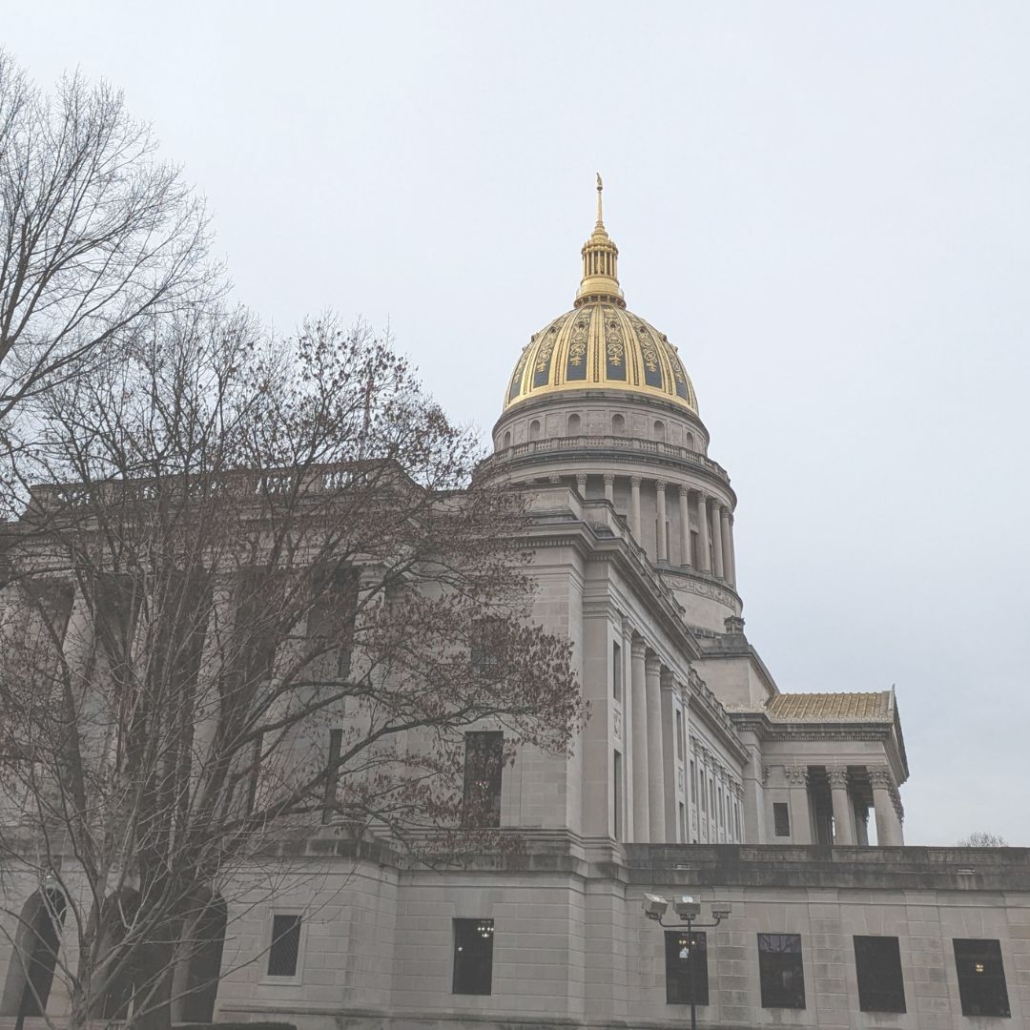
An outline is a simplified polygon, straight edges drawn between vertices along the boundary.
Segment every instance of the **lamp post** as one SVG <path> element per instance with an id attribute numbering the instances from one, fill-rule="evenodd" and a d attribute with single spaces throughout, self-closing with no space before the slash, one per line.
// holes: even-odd
<path id="1" fill-rule="evenodd" d="M 701 914 L 701 903 L 690 896 L 682 896 L 671 902 L 680 922 L 665 922 L 664 917 L 670 903 L 668 899 L 657 895 L 645 894 L 643 901 L 643 910 L 646 917 L 657 922 L 664 928 L 681 928 L 685 926 L 687 930 L 687 951 L 690 987 L 691 1030 L 697 1030 L 696 1010 L 695 958 L 694 951 L 696 944 L 692 935 L 694 928 L 714 928 L 730 916 L 731 908 L 729 904 L 712 905 L 713 922 L 700 922 L 698 918 Z"/>

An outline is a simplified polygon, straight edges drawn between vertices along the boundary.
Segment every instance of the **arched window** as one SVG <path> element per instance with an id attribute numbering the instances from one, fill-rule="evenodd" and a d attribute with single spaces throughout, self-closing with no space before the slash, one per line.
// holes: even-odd
<path id="1" fill-rule="evenodd" d="M 664 422 L 660 420 L 656 420 L 653 427 L 654 435 L 654 439 L 658 441 L 664 441 L 666 437 L 666 430 Z"/>
<path id="2" fill-rule="evenodd" d="M 695 439 L 693 433 L 688 431 L 685 438 L 686 446 L 689 450 L 695 450 Z"/>
<path id="3" fill-rule="evenodd" d="M 61 891 L 51 888 L 44 891 L 37 891 L 27 901 L 23 907 L 15 937 L 14 952 L 8 965 L 7 977 L 0 1006 L 0 1015 L 9 1016 L 38 1017 L 44 1014 L 51 989 L 56 966 L 60 937 L 66 909 L 66 900 Z"/>
<path id="4" fill-rule="evenodd" d="M 510 430 L 504 433 L 503 442 L 503 449 L 508 449 L 511 445 L 511 434 Z"/>
<path id="5" fill-rule="evenodd" d="M 574 413 L 568 417 L 567 428 L 567 436 L 578 436 L 581 432 L 581 419 L 579 415 Z"/>
<path id="6" fill-rule="evenodd" d="M 532 442 L 540 439 L 541 427 L 539 420 L 534 419 L 530 424 L 529 429 L 529 438 Z"/>
<path id="7" fill-rule="evenodd" d="M 611 424 L 612 428 L 612 434 L 617 436 L 625 434 L 625 420 L 623 415 L 617 413 L 612 416 Z"/>
<path id="8" fill-rule="evenodd" d="M 96 1016 L 107 1021 L 124 1021 L 128 1016 L 136 988 L 136 972 L 134 961 L 124 961 L 124 939 L 126 929 L 134 923 L 139 909 L 140 899 L 138 892 L 131 888 L 123 888 L 115 894 L 104 899 L 100 909 L 100 918 L 103 929 L 101 946 L 103 955 L 112 955 L 117 972 L 109 982 L 106 991 L 97 999 Z"/>

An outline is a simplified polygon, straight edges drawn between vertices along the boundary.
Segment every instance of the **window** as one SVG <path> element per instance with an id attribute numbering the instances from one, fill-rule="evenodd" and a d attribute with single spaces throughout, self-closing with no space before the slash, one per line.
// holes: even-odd
<path id="1" fill-rule="evenodd" d="M 535 419 L 531 421 L 529 428 L 529 437 L 530 441 L 536 441 L 540 439 L 541 427 L 540 421 Z"/>
<path id="2" fill-rule="evenodd" d="M 339 763 L 342 745 L 343 730 L 338 728 L 329 730 L 329 736 L 324 802 L 322 813 L 322 824 L 328 823 L 334 814 L 339 778 Z"/>
<path id="3" fill-rule="evenodd" d="M 622 662 L 621 647 L 617 642 L 613 642 L 612 649 L 612 662 L 613 666 L 612 670 L 613 680 L 613 697 L 617 700 L 621 701 L 622 697 Z"/>
<path id="4" fill-rule="evenodd" d="M 612 418 L 612 434 L 617 436 L 625 434 L 625 418 L 620 414 L 615 414 Z"/>
<path id="5" fill-rule="evenodd" d="M 718 813 L 719 825 L 722 826 L 725 824 L 724 807 L 724 801 L 721 787 L 718 792 Z"/>
<path id="6" fill-rule="evenodd" d="M 621 840 L 623 836 L 623 810 L 622 787 L 622 756 L 616 749 L 613 753 L 613 804 L 614 836 L 616 840 Z"/>
<path id="7" fill-rule="evenodd" d="M 734 806 L 735 828 L 736 835 L 735 839 L 739 842 L 742 841 L 742 836 L 741 827 L 739 802 L 735 801 Z"/>
<path id="8" fill-rule="evenodd" d="M 692 800 L 696 806 L 698 803 L 698 787 L 696 765 L 694 760 L 690 760 L 690 779 L 692 794 Z"/>
<path id="9" fill-rule="evenodd" d="M 273 918 L 271 940 L 268 956 L 267 976 L 272 977 L 293 977 L 297 975 L 300 946 L 302 916 L 293 914 L 275 914 Z"/>
<path id="10" fill-rule="evenodd" d="M 702 769 L 700 776 L 700 795 L 702 812 L 707 813 L 707 800 L 706 779 L 704 771 Z"/>
<path id="11" fill-rule="evenodd" d="M 470 642 L 470 657 L 476 672 L 480 677 L 496 679 L 501 671 L 502 656 L 507 645 L 507 626 L 503 618 L 486 617 L 475 620 L 471 627 Z"/>
<path id="12" fill-rule="evenodd" d="M 656 420 L 653 427 L 654 433 L 654 439 L 658 441 L 664 441 L 666 436 L 665 425 L 662 421 Z"/>
<path id="13" fill-rule="evenodd" d="M 694 437 L 692 433 L 688 431 L 685 437 L 686 447 L 690 450 L 695 450 L 695 442 Z"/>
<path id="14" fill-rule="evenodd" d="M 511 431 L 506 431 L 503 438 L 503 448 L 506 449 L 511 446 Z"/>
<path id="15" fill-rule="evenodd" d="M 802 1009 L 806 1008 L 801 942 L 800 936 L 793 934 L 766 934 L 758 933 L 758 942 L 762 1008 L 785 1008 Z"/>
<path id="16" fill-rule="evenodd" d="M 679 838 L 680 842 L 687 842 L 686 805 L 681 801 L 678 806 L 679 812 L 679 827 L 680 833 Z"/>
<path id="17" fill-rule="evenodd" d="M 953 941 L 963 1016 L 1011 1016 L 999 940 L 956 939 Z"/>
<path id="18" fill-rule="evenodd" d="M 714 824 L 716 815 L 716 790 L 715 781 L 713 778 L 709 778 L 709 810 Z"/>
<path id="19" fill-rule="evenodd" d="M 676 748 L 677 758 L 682 761 L 683 757 L 683 723 L 682 710 L 677 708 L 675 712 L 676 738 Z"/>
<path id="20" fill-rule="evenodd" d="M 775 836 L 780 837 L 786 837 L 790 836 L 790 827 L 789 812 L 787 803 L 777 803 L 773 803 L 774 829 Z"/>
<path id="21" fill-rule="evenodd" d="M 464 791 L 463 796 L 463 824 L 468 827 L 488 828 L 500 826 L 500 810 L 503 761 L 503 733 L 498 731 L 479 731 L 465 733 Z"/>
<path id="22" fill-rule="evenodd" d="M 695 930 L 692 934 L 682 931 L 665 931 L 666 957 L 666 987 L 668 1004 L 690 1004 L 693 998 L 694 1005 L 703 1006 L 709 1005 L 709 991 L 706 934 Z"/>
<path id="23" fill-rule="evenodd" d="M 567 436 L 579 436 L 581 432 L 581 417 L 577 414 L 573 413 L 568 417 L 567 424 Z"/>
<path id="24" fill-rule="evenodd" d="M 904 987 L 898 937 L 886 936 L 857 936 L 853 938 L 854 944 L 860 1010 L 864 1012 L 883 1012 L 906 1013 Z"/>
<path id="25" fill-rule="evenodd" d="M 455 919 L 453 923 L 454 929 L 454 960 L 452 994 L 491 995 L 494 919 Z"/>

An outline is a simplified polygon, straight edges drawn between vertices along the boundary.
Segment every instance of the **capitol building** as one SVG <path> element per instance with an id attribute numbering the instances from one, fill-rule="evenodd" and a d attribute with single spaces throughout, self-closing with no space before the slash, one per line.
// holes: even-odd
<path id="1" fill-rule="evenodd" d="M 603 220 L 599 180 L 596 223 L 581 251 L 581 272 L 570 310 L 546 321 L 514 358 L 488 456 L 476 475 L 523 492 L 530 515 L 520 545 L 532 555 L 533 621 L 568 640 L 590 714 L 570 759 L 526 748 L 490 782 L 499 828 L 519 831 L 524 848 L 430 869 L 402 859 L 385 845 L 343 853 L 315 876 L 286 871 L 275 897 L 230 914 L 213 1016 L 222 1021 L 286 1020 L 302 1030 L 513 1030 L 517 1028 L 661 1028 L 689 1026 L 692 1002 L 699 1027 L 944 1028 L 1030 1025 L 1030 853 L 1022 849 L 925 848 L 905 839 L 903 793 L 909 773 L 898 697 L 890 691 L 799 693 L 775 679 L 746 634 L 735 544 L 736 494 L 700 413 L 704 409 L 675 340 L 687 327 L 657 328 L 629 308 L 619 282 L 619 251 Z M 0 983 L 7 976 L 0 1029 L 18 1012 L 14 933 L 0 939 Z M 699 928 L 685 929 L 675 911 L 686 895 L 700 905 Z M 311 846 L 311 863 L 324 863 L 324 850 Z M 46 1011 L 60 1014 L 56 987 Z"/>

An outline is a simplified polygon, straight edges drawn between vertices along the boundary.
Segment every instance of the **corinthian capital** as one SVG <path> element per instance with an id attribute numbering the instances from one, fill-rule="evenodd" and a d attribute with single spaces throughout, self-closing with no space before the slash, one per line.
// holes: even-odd
<path id="1" fill-rule="evenodd" d="M 868 774 L 871 785 L 875 788 L 885 789 L 889 791 L 896 790 L 893 777 L 889 769 L 887 767 L 868 769 Z"/>
<path id="2" fill-rule="evenodd" d="M 787 766 L 784 770 L 788 783 L 799 786 L 808 784 L 808 766 Z"/>
<path id="3" fill-rule="evenodd" d="M 846 766 L 827 767 L 827 774 L 831 787 L 841 787 L 846 788 L 848 785 L 848 771 Z"/>

